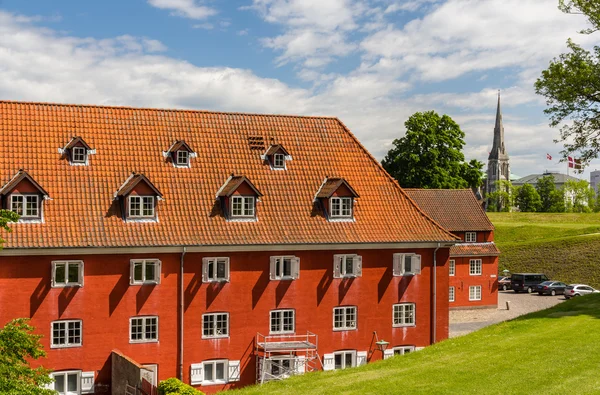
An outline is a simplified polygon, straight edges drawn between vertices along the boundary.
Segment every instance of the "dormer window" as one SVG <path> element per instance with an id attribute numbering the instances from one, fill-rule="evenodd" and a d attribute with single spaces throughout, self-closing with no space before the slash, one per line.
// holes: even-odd
<path id="1" fill-rule="evenodd" d="M 31 195 L 11 194 L 11 211 L 15 212 L 22 218 L 39 218 L 39 195 Z"/>
<path id="2" fill-rule="evenodd" d="M 0 207 L 14 212 L 19 215 L 19 222 L 40 222 L 43 217 L 43 208 L 42 206 L 44 199 L 50 199 L 48 194 L 25 170 L 19 170 L 19 172 L 7 183 L 0 189 Z"/>
<path id="3" fill-rule="evenodd" d="M 254 217 L 255 198 L 252 196 L 232 196 L 231 213 L 232 217 Z"/>
<path id="4" fill-rule="evenodd" d="M 115 194 L 115 199 L 120 200 L 122 209 L 124 213 L 124 218 L 126 221 L 149 222 L 156 222 L 158 219 L 156 212 L 157 201 L 162 199 L 162 195 L 154 185 L 150 182 L 148 178 L 141 174 L 132 173 L 132 174 Z"/>
<path id="5" fill-rule="evenodd" d="M 274 158 L 273 163 L 273 167 L 278 168 L 284 168 L 285 166 L 285 157 L 283 154 L 279 153 L 273 155 Z"/>
<path id="6" fill-rule="evenodd" d="M 154 218 L 154 210 L 155 200 L 154 196 L 129 196 L 129 217 L 148 218 Z"/>
<path id="7" fill-rule="evenodd" d="M 183 140 L 179 140 L 174 142 L 168 150 L 163 152 L 163 156 L 165 157 L 167 161 L 172 163 L 174 167 L 187 168 L 191 167 L 190 159 L 197 156 L 190 146 Z"/>
<path id="8" fill-rule="evenodd" d="M 176 152 L 176 158 L 177 158 L 176 162 L 178 166 L 189 166 L 189 152 L 185 150 L 179 150 L 177 151 Z"/>
<path id="9" fill-rule="evenodd" d="M 86 163 L 87 159 L 87 150 L 83 147 L 74 147 L 72 150 L 72 161 L 75 163 Z"/>
<path id="10" fill-rule="evenodd" d="M 90 154 L 95 154 L 95 150 L 91 149 L 91 147 L 84 141 L 82 137 L 76 136 L 71 139 L 64 147 L 59 149 L 59 153 L 65 158 L 69 160 L 70 165 L 75 166 L 84 166 L 88 164 L 88 159 Z"/>
<path id="11" fill-rule="evenodd" d="M 271 145 L 264 155 L 260 156 L 267 162 L 268 162 L 272 170 L 285 170 L 287 161 L 291 161 L 291 157 L 287 150 L 281 145 L 277 144 L 278 145 Z"/>
<path id="12" fill-rule="evenodd" d="M 254 185 L 244 176 L 236 176 L 232 175 L 219 190 L 216 197 L 220 200 L 223 211 L 228 219 L 232 220 L 253 222 L 256 221 L 256 206 L 258 199 L 262 195 Z"/>
<path id="13" fill-rule="evenodd" d="M 332 218 L 352 218 L 352 208 L 353 198 L 349 197 L 331 197 L 330 200 L 330 210 Z"/>
<path id="14" fill-rule="evenodd" d="M 354 221 L 354 209 L 355 199 L 359 197 L 356 192 L 343 178 L 337 177 L 329 177 L 324 180 L 315 197 L 315 201 L 320 203 L 324 211 L 325 217 L 330 221 Z"/>

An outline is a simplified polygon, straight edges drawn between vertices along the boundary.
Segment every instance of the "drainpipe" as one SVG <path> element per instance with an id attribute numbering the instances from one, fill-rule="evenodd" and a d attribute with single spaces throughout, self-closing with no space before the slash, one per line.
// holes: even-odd
<path id="1" fill-rule="evenodd" d="M 433 275 L 432 306 L 432 335 L 431 344 L 434 344 L 436 342 L 437 316 L 437 258 L 436 260 L 437 252 L 441 247 L 440 243 L 438 243 L 433 255 Z"/>
<path id="2" fill-rule="evenodd" d="M 184 331 L 184 257 L 186 253 L 186 248 L 184 245 L 181 255 L 180 264 L 179 285 L 180 287 L 179 304 L 180 315 L 179 320 L 179 364 L 178 375 L 179 380 L 183 381 L 183 349 L 184 341 L 183 343 Z"/>

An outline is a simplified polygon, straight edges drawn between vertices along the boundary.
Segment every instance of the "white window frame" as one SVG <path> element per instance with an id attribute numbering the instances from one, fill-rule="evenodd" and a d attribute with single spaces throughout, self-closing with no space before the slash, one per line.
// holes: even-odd
<path id="1" fill-rule="evenodd" d="M 202 259 L 202 283 L 223 282 L 230 282 L 230 257 L 206 257 Z M 218 277 L 218 268 L 219 264 L 224 264 L 224 277 Z"/>
<path id="2" fill-rule="evenodd" d="M 59 320 L 51 322 L 50 328 L 50 348 L 64 348 L 81 347 L 83 343 L 83 329 L 82 320 Z M 78 324 L 79 338 L 79 342 L 69 342 L 70 335 L 69 333 L 72 329 L 68 327 L 71 324 Z M 57 328 L 56 330 L 64 331 L 64 336 L 65 342 L 61 344 L 55 344 L 55 329 L 55 325 L 60 325 L 64 323 L 64 328 Z"/>
<path id="3" fill-rule="evenodd" d="M 469 262 L 469 272 L 470 276 L 477 276 L 482 275 L 482 259 L 470 259 Z"/>
<path id="4" fill-rule="evenodd" d="M 189 151 L 185 150 L 177 150 L 175 155 L 176 159 L 176 165 L 185 167 L 189 166 L 190 162 L 190 155 Z"/>
<path id="5" fill-rule="evenodd" d="M 334 257 L 334 261 L 333 278 L 347 278 L 362 277 L 362 256 L 355 254 L 335 254 Z M 352 273 L 347 272 L 348 259 L 352 259 Z"/>
<path id="6" fill-rule="evenodd" d="M 42 210 L 41 206 L 40 197 L 38 194 L 24 194 L 14 193 L 9 196 L 11 196 L 10 203 L 11 201 L 10 210 L 18 214 L 20 218 L 25 219 L 37 219 L 41 218 L 41 214 Z M 28 214 L 28 204 L 35 203 L 35 205 L 32 209 L 32 211 L 35 210 L 35 214 Z M 15 207 L 15 203 L 21 205 L 21 210 L 18 209 L 18 206 Z M 22 202 L 14 202 L 18 197 Z"/>
<path id="7" fill-rule="evenodd" d="M 53 372 L 49 375 L 54 379 L 58 376 L 64 376 L 64 381 L 65 389 L 64 393 L 54 389 L 56 383 L 54 382 L 50 384 L 51 388 L 56 391 L 58 395 L 77 395 L 82 394 L 82 387 L 81 383 L 82 371 L 80 370 L 71 370 L 67 371 L 63 371 Z M 68 375 L 77 375 L 77 391 L 67 391 L 68 385 Z"/>
<path id="8" fill-rule="evenodd" d="M 202 338 L 204 339 L 225 338 L 229 338 L 230 317 L 229 313 L 225 312 L 220 312 L 216 313 L 207 313 L 202 315 Z M 225 329 L 225 333 L 217 333 L 217 321 L 220 315 L 226 317 L 225 324 L 226 322 Z M 209 316 L 212 317 L 212 326 L 211 330 L 212 334 L 205 334 L 205 325 Z"/>
<path id="9" fill-rule="evenodd" d="M 340 331 L 357 330 L 358 317 L 357 312 L 357 306 L 341 306 L 333 308 L 333 331 Z M 339 311 L 342 317 L 341 326 L 336 327 L 336 312 Z M 347 322 L 347 316 L 349 310 L 354 314 L 354 321 Z"/>
<path id="10" fill-rule="evenodd" d="M 273 156 L 273 168 L 277 168 L 281 169 L 285 168 L 285 155 L 280 153 L 275 153 Z"/>
<path id="11" fill-rule="evenodd" d="M 330 207 L 330 214 L 332 218 L 353 218 L 353 197 L 332 197 L 329 199 Z M 335 204 L 338 207 L 334 207 Z"/>
<path id="12" fill-rule="evenodd" d="M 472 243 L 478 242 L 477 241 L 477 232 L 466 232 L 465 235 L 465 242 Z"/>
<path id="13" fill-rule="evenodd" d="M 295 333 L 295 322 L 296 324 L 295 315 L 295 309 L 280 309 L 276 310 L 270 310 L 269 333 L 272 334 L 291 334 Z M 292 330 L 284 329 L 284 314 L 291 312 L 292 314 L 291 318 L 292 320 Z M 279 330 L 273 330 L 274 325 L 273 324 L 274 319 L 279 320 L 277 326 L 279 326 Z"/>
<path id="14" fill-rule="evenodd" d="M 456 272 L 456 263 L 455 259 L 450 259 L 449 262 L 449 276 L 455 276 Z"/>
<path id="15" fill-rule="evenodd" d="M 393 256 L 393 276 L 410 276 L 417 275 L 421 274 L 421 255 L 413 253 L 395 253 Z M 407 259 L 410 259 L 410 270 L 406 271 L 406 263 Z"/>
<path id="16" fill-rule="evenodd" d="M 482 289 L 481 285 L 477 285 L 475 286 L 469 286 L 469 301 L 481 301 Z"/>
<path id="17" fill-rule="evenodd" d="M 449 302 L 455 302 L 455 288 L 454 286 L 450 286 L 449 289 Z"/>
<path id="18" fill-rule="evenodd" d="M 244 196 L 236 195 L 231 197 L 231 208 L 230 212 L 232 218 L 255 218 L 255 200 L 256 200 L 254 196 Z M 236 200 L 240 202 L 241 206 L 241 214 L 234 214 L 234 208 Z"/>
<path id="19" fill-rule="evenodd" d="M 83 287 L 84 283 L 84 262 L 80 260 L 67 260 L 63 261 L 52 261 L 51 264 L 52 271 L 51 272 L 51 287 L 54 288 L 79 287 Z M 56 270 L 58 265 L 65 265 L 65 283 L 57 282 L 56 277 Z M 69 282 L 69 266 L 77 266 L 78 277 L 78 281 L 74 282 Z"/>
<path id="20" fill-rule="evenodd" d="M 341 351 L 338 351 L 333 353 L 334 363 L 334 369 L 338 370 L 352 368 L 357 366 L 357 351 L 355 350 L 345 350 Z M 340 368 L 336 368 L 335 365 L 335 357 L 339 355 L 341 355 L 342 367 Z M 352 354 L 352 359 L 351 366 L 346 366 L 346 355 L 349 355 L 347 354 Z"/>
<path id="21" fill-rule="evenodd" d="M 129 206 L 128 215 L 129 218 L 155 218 L 155 196 L 149 195 L 130 195 L 128 198 L 128 208 Z M 137 200 L 139 205 L 139 214 L 133 214 L 132 206 L 135 200 Z M 152 209 L 150 214 L 145 214 L 145 209 L 146 211 L 145 205 L 150 201 Z"/>
<path id="22" fill-rule="evenodd" d="M 129 334 L 129 343 L 154 343 L 158 342 L 159 336 L 159 316 L 136 316 L 134 317 L 130 317 Z M 142 339 L 132 339 L 133 331 L 133 320 L 142 320 Z M 152 319 L 156 319 L 156 338 L 148 337 L 148 333 L 146 331 L 146 327 L 147 321 Z"/>
<path id="23" fill-rule="evenodd" d="M 294 280 L 299 279 L 300 273 L 300 258 L 295 256 L 270 256 L 270 280 Z M 284 273 L 285 265 L 286 261 L 289 261 L 289 274 Z"/>
<path id="24" fill-rule="evenodd" d="M 229 376 L 229 364 L 227 359 L 220 359 L 216 360 L 211 360 L 202 362 L 202 381 L 201 385 L 210 385 L 227 384 Z M 223 379 L 215 379 L 216 371 L 216 364 L 223 364 Z M 212 365 L 213 379 L 211 380 L 205 380 L 206 369 L 207 365 Z"/>
<path id="25" fill-rule="evenodd" d="M 73 163 L 81 163 L 85 164 L 87 161 L 87 150 L 85 147 L 81 147 L 77 146 L 72 148 L 71 157 L 72 164 Z M 78 155 L 82 157 L 82 159 L 77 159 Z"/>
<path id="26" fill-rule="evenodd" d="M 162 266 L 162 262 L 157 259 L 130 259 L 130 285 L 160 284 Z M 155 268 L 154 273 L 154 279 L 150 280 L 146 280 L 146 273 L 147 265 L 153 263 Z M 135 265 L 142 264 L 142 280 L 135 280 Z"/>
<path id="27" fill-rule="evenodd" d="M 416 303 L 400 303 L 392 305 L 392 327 L 412 327 L 416 326 Z M 411 309 L 410 319 L 407 319 L 407 309 Z M 398 317 L 400 322 L 397 322 L 397 317 Z"/>

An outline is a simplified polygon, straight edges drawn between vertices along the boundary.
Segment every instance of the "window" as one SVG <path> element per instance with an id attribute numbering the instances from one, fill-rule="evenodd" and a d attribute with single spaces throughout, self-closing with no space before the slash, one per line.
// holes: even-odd
<path id="1" fill-rule="evenodd" d="M 73 147 L 72 150 L 72 162 L 75 163 L 85 163 L 87 158 L 87 152 L 86 148 L 82 147 Z"/>
<path id="2" fill-rule="evenodd" d="M 67 372 L 55 372 L 51 374 L 54 379 L 54 385 L 53 389 L 58 392 L 59 395 L 76 395 L 81 394 L 81 384 L 80 371 L 71 371 Z"/>
<path id="3" fill-rule="evenodd" d="M 203 363 L 203 369 L 204 373 L 202 385 L 218 384 L 225 384 L 227 381 L 226 375 L 227 365 L 227 360 L 220 360 L 216 361 L 209 361 Z"/>
<path id="4" fill-rule="evenodd" d="M 230 279 L 230 268 L 229 258 L 225 257 L 218 257 L 214 258 L 203 258 L 203 283 L 229 281 Z"/>
<path id="5" fill-rule="evenodd" d="M 232 217 L 254 217 L 254 204 L 255 198 L 251 196 L 232 196 L 232 206 L 231 211 Z"/>
<path id="6" fill-rule="evenodd" d="M 203 338 L 211 338 L 228 337 L 229 333 L 229 313 L 212 313 L 210 314 L 205 314 L 202 316 L 203 324 Z"/>
<path id="7" fill-rule="evenodd" d="M 131 260 L 130 263 L 130 285 L 151 284 L 160 284 L 161 266 L 161 261 L 153 259 L 154 260 Z"/>
<path id="8" fill-rule="evenodd" d="M 176 151 L 176 164 L 179 166 L 188 166 L 189 164 L 189 152 L 185 150 L 180 150 Z"/>
<path id="9" fill-rule="evenodd" d="M 334 355 L 335 369 L 342 369 L 351 368 L 356 366 L 356 351 L 343 351 L 339 352 L 335 352 Z"/>
<path id="10" fill-rule="evenodd" d="M 284 168 L 285 166 L 285 157 L 283 154 L 277 153 L 273 155 L 273 167 L 276 168 Z"/>
<path id="11" fill-rule="evenodd" d="M 481 286 L 470 286 L 469 289 L 469 300 L 472 301 L 476 301 L 481 300 Z"/>
<path id="12" fill-rule="evenodd" d="M 285 358 L 272 358 L 269 360 L 268 367 L 270 368 L 270 372 L 269 372 L 271 376 L 278 376 L 278 378 L 287 377 L 291 376 L 295 371 L 295 361 L 293 357 L 287 357 Z"/>
<path id="13" fill-rule="evenodd" d="M 416 254 L 410 253 L 399 253 L 393 255 L 393 275 L 398 276 L 416 275 L 421 273 L 421 256 Z"/>
<path id="14" fill-rule="evenodd" d="M 52 322 L 51 344 L 51 348 L 71 347 L 82 346 L 82 320 L 66 320 L 64 321 L 58 321 Z"/>
<path id="15" fill-rule="evenodd" d="M 295 314 L 294 310 L 275 310 L 270 312 L 270 333 L 275 334 L 294 333 L 295 329 Z"/>
<path id="16" fill-rule="evenodd" d="M 476 232 L 466 232 L 465 235 L 465 242 L 477 242 Z"/>
<path id="17" fill-rule="evenodd" d="M 456 265 L 455 264 L 455 260 L 451 259 L 450 261 L 449 259 L 449 276 L 455 276 Z"/>
<path id="18" fill-rule="evenodd" d="M 39 218 L 39 195 L 22 195 L 12 194 L 11 197 L 11 210 L 16 213 L 23 218 Z"/>
<path id="19" fill-rule="evenodd" d="M 224 384 L 228 382 L 235 382 L 240 380 L 240 361 L 226 360 L 213 360 L 200 363 L 191 364 L 190 379 L 192 385 L 203 385 Z"/>
<path id="20" fill-rule="evenodd" d="M 129 217 L 148 218 L 154 218 L 154 196 L 129 196 Z"/>
<path id="21" fill-rule="evenodd" d="M 134 317 L 130 319 L 130 342 L 135 343 L 149 342 L 153 342 L 158 341 L 158 316 L 150 316 L 148 317 Z"/>
<path id="22" fill-rule="evenodd" d="M 334 278 L 353 277 L 358 277 L 362 276 L 362 257 L 358 255 L 354 254 L 348 255 L 334 255 Z"/>
<path id="23" fill-rule="evenodd" d="M 393 305 L 393 327 L 415 326 L 415 303 L 402 303 Z"/>
<path id="24" fill-rule="evenodd" d="M 352 206 L 353 198 L 349 197 L 341 197 L 343 198 L 335 197 L 331 197 L 330 200 L 330 210 L 332 218 L 352 218 Z"/>
<path id="25" fill-rule="evenodd" d="M 409 353 L 414 352 L 415 348 L 414 346 L 399 346 L 392 349 L 394 355 L 404 355 Z"/>
<path id="26" fill-rule="evenodd" d="M 299 270 L 300 258 L 293 256 L 274 256 L 270 258 L 270 280 L 293 280 L 299 278 Z"/>
<path id="27" fill-rule="evenodd" d="M 357 306 L 347 306 L 345 307 L 338 307 L 334 308 L 333 313 L 333 326 L 334 330 L 355 330 L 357 327 Z"/>
<path id="28" fill-rule="evenodd" d="M 449 302 L 454 302 L 455 300 L 455 287 L 451 286 L 450 288 L 449 286 Z"/>
<path id="29" fill-rule="evenodd" d="M 470 262 L 470 267 L 469 271 L 470 275 L 481 275 L 482 273 L 482 260 L 480 259 L 470 259 L 469 264 Z"/>
<path id="30" fill-rule="evenodd" d="M 52 261 L 52 287 L 60 287 L 83 286 L 83 267 L 84 269 L 83 261 Z"/>

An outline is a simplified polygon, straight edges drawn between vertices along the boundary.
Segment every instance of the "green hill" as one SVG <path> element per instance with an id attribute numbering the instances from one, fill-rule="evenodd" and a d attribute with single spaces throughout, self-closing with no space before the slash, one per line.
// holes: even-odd
<path id="1" fill-rule="evenodd" d="M 600 295 L 590 295 L 570 300 L 552 308 L 488 327 L 474 333 L 442 342 L 418 352 L 342 371 L 309 373 L 282 381 L 241 389 L 238 394 L 406 394 L 519 394 L 542 393 L 546 394 L 581 393 L 600 393 L 600 377 L 597 372 L 600 362 Z"/>

